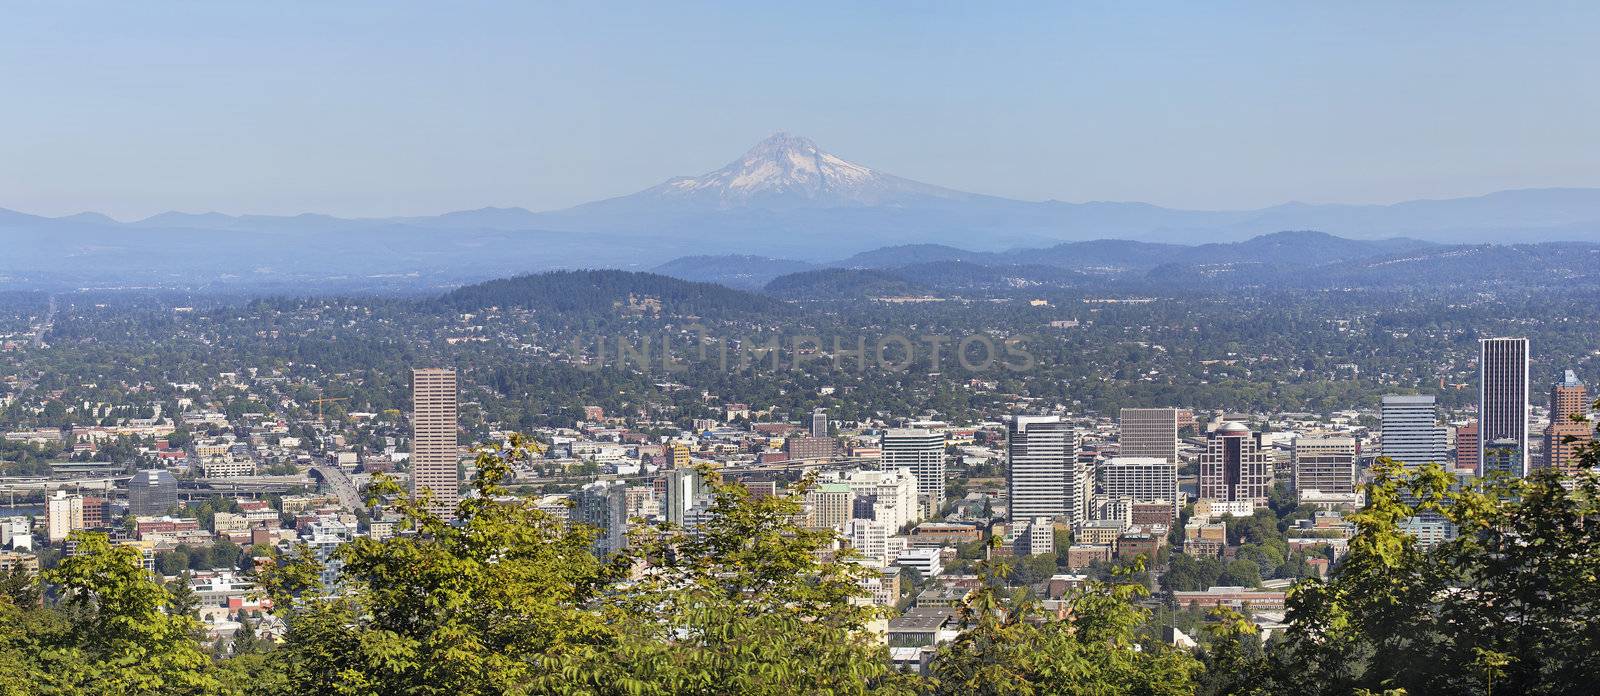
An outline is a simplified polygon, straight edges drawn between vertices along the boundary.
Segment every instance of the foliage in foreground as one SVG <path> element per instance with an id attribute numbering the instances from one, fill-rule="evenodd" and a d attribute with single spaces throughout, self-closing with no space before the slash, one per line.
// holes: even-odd
<path id="1" fill-rule="evenodd" d="M 1438 468 L 1407 469 L 1380 461 L 1347 556 L 1330 581 L 1301 583 L 1290 594 L 1287 632 L 1264 645 L 1247 617 L 1226 610 L 1213 613 L 1204 650 L 1191 656 L 1150 637 L 1143 585 L 1124 581 L 1092 584 L 1052 613 L 1024 594 L 1007 596 L 997 579 L 1011 574 L 1002 559 L 981 562 L 983 582 L 960 613 L 968 629 L 936 654 L 927 678 L 893 672 L 873 628 L 880 615 L 863 601 L 862 568 L 838 548 L 834 534 L 796 525 L 800 504 L 792 497 L 751 497 L 742 487 L 718 484 L 714 513 L 693 532 L 664 527 L 636 531 L 629 552 L 605 562 L 591 553 L 592 530 L 563 522 L 502 490 L 511 462 L 529 445 L 515 438 L 479 453 L 476 495 L 462 501 L 454 525 L 401 497 L 396 500 L 413 533 L 383 541 L 357 540 L 335 556 L 340 592 L 323 592 L 324 567 L 308 552 L 285 554 L 260 576 L 288 630 L 281 645 L 239 641 L 230 655 L 208 656 L 200 649 L 188 599 L 161 586 L 141 569 L 137 552 L 90 533 L 77 536 L 80 551 L 40 578 L 0 577 L 0 693 L 307 694 L 1115 694 L 1584 693 L 1600 679 L 1600 525 L 1600 485 L 1591 473 L 1564 480 L 1546 471 L 1524 480 L 1457 482 Z M 1450 520 L 1461 536 L 1432 550 L 1420 549 L 1400 526 L 1416 514 Z"/>

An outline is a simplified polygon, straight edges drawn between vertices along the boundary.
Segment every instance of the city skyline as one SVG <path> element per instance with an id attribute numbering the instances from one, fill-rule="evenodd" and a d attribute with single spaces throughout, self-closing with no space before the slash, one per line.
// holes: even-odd
<path id="1" fill-rule="evenodd" d="M 86 2 L 13 5 L 1 23 L 0 186 L 0 674 L 0 693 L 283 696 L 315 693 L 952 696 L 1061 693 L 1262 696 L 1585 694 L 1600 680 L 1600 551 L 1600 311 L 1599 5 L 1459 3 L 858 4 L 414 2 L 226 4 Z"/>

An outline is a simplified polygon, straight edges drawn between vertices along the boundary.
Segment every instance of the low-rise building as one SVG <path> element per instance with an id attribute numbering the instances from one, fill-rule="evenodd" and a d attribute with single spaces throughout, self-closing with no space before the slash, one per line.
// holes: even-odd
<path id="1" fill-rule="evenodd" d="M 904 614 L 889 621 L 887 632 L 887 640 L 891 648 L 931 646 L 952 640 L 958 632 L 956 609 L 946 607 L 920 605 L 909 609 Z"/>
<path id="2" fill-rule="evenodd" d="M 1174 604 L 1180 608 L 1194 606 L 1204 609 L 1225 606 L 1238 609 L 1247 608 L 1262 610 L 1280 610 L 1284 608 L 1286 592 L 1280 591 L 1247 589 L 1241 586 L 1216 586 L 1203 591 L 1174 591 L 1173 596 Z"/>
<path id="3" fill-rule="evenodd" d="M 1074 525 L 1074 543 L 1082 544 L 1114 546 L 1125 526 L 1118 520 L 1093 520 Z"/>
<path id="4" fill-rule="evenodd" d="M 1079 570 L 1087 567 L 1095 563 L 1105 564 L 1111 562 L 1112 548 L 1108 545 L 1074 544 L 1068 548 L 1067 566 L 1069 570 Z"/>
<path id="5" fill-rule="evenodd" d="M 911 548 L 926 548 L 971 543 L 981 540 L 982 534 L 976 525 L 955 523 L 925 522 L 915 526 L 908 537 Z"/>
<path id="6" fill-rule="evenodd" d="M 937 577 L 943 570 L 941 554 L 938 548 L 924 548 L 922 549 L 911 549 L 901 552 L 895 562 L 899 566 L 911 568 L 917 571 L 922 579 L 931 579 Z"/>

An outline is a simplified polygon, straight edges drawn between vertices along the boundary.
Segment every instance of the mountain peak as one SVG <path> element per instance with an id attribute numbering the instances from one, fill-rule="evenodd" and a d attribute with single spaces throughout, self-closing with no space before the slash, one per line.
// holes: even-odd
<path id="1" fill-rule="evenodd" d="M 677 177 L 645 193 L 653 197 L 704 204 L 723 209 L 749 207 L 849 207 L 899 204 L 909 198 L 964 198 L 966 194 L 895 177 L 849 161 L 820 149 L 811 139 L 780 131 L 753 145 L 742 157 L 717 170 L 695 177 Z"/>
<path id="2" fill-rule="evenodd" d="M 812 140 L 780 130 L 756 144 L 745 154 L 743 158 L 760 157 L 773 157 L 789 153 L 797 153 L 809 156 L 824 154 Z"/>

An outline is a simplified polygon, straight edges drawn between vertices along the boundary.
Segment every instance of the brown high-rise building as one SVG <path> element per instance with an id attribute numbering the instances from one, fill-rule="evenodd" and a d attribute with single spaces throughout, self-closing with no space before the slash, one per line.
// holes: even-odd
<path id="1" fill-rule="evenodd" d="M 1180 428 L 1180 410 L 1171 408 L 1121 408 L 1119 422 L 1119 457 L 1143 457 L 1158 458 L 1171 463 L 1178 463 L 1178 432 Z"/>
<path id="2" fill-rule="evenodd" d="M 1268 453 L 1262 450 L 1260 434 L 1251 432 L 1244 424 L 1229 421 L 1224 423 L 1208 435 L 1208 448 L 1200 459 L 1200 497 L 1227 501 L 1250 500 L 1262 505 L 1266 502 L 1273 480 Z"/>
<path id="3" fill-rule="evenodd" d="M 1572 421 L 1574 416 L 1586 416 L 1588 404 L 1586 388 L 1572 370 L 1567 370 L 1563 380 L 1553 385 L 1550 394 L 1550 425 L 1544 430 L 1544 444 L 1545 462 L 1548 467 L 1559 469 L 1567 473 L 1574 473 L 1582 467 L 1577 460 L 1577 451 L 1580 446 L 1592 440 L 1594 427 L 1592 423 Z"/>
<path id="4" fill-rule="evenodd" d="M 1478 421 L 1472 420 L 1456 428 L 1456 468 L 1470 470 L 1476 473 L 1480 473 L 1481 466 L 1478 434 L 1479 430 Z"/>
<path id="5" fill-rule="evenodd" d="M 812 460 L 829 459 L 835 455 L 838 442 L 832 438 L 809 436 L 797 436 L 786 439 L 785 448 L 786 457 L 791 460 Z"/>
<path id="6" fill-rule="evenodd" d="M 1480 383 L 1478 447 L 1480 454 L 1487 452 L 1489 443 L 1496 443 L 1498 449 L 1513 448 L 1516 454 L 1508 459 L 1503 453 L 1497 461 L 1515 461 L 1521 470 L 1507 472 L 1519 478 L 1528 474 L 1529 366 L 1529 342 L 1527 338 L 1480 338 Z"/>
<path id="7" fill-rule="evenodd" d="M 453 517 L 459 498 L 458 388 L 456 371 L 450 369 L 429 368 L 413 370 L 413 399 L 411 477 L 411 493 L 414 498 L 426 490 L 431 496 L 430 510 L 445 517 Z"/>

